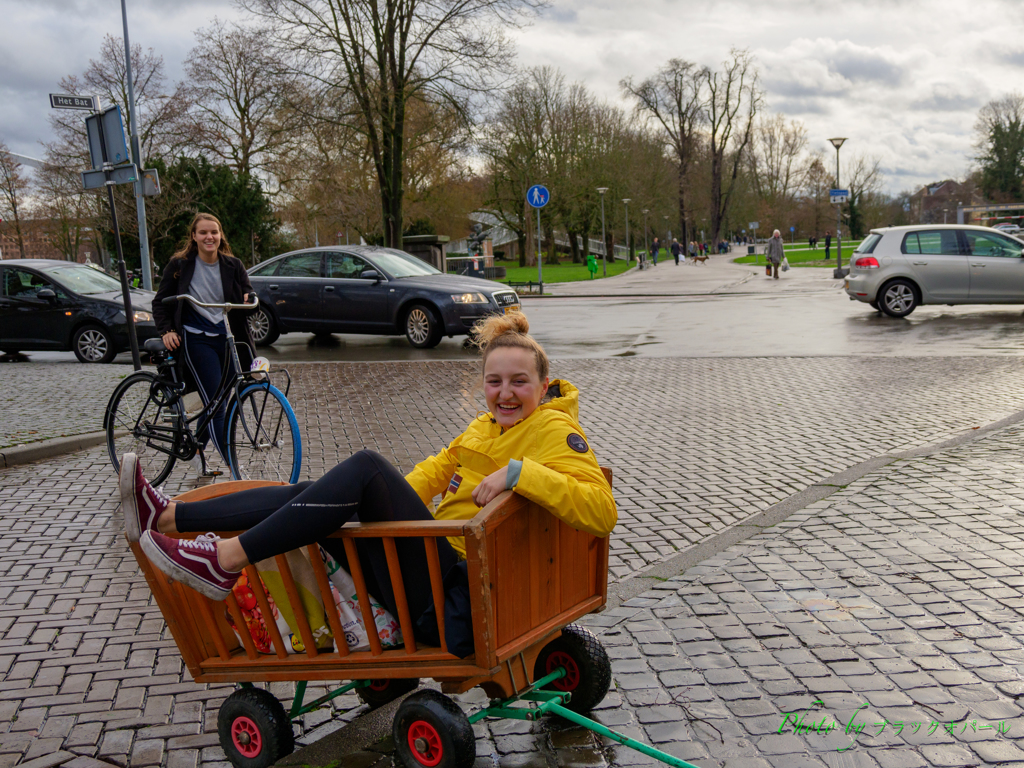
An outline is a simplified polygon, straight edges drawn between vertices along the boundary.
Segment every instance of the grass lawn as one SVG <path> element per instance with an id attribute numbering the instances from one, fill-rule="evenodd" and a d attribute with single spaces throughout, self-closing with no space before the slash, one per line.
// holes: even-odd
<path id="1" fill-rule="evenodd" d="M 586 280 L 590 280 L 591 276 L 585 264 L 573 264 L 570 260 L 556 265 L 543 264 L 543 276 L 545 284 L 571 282 Z M 507 261 L 495 260 L 494 265 L 505 267 L 507 271 L 507 276 L 497 282 L 531 282 L 536 283 L 538 279 L 538 271 L 536 266 L 528 267 L 518 267 L 518 261 Z M 626 262 L 619 259 L 607 264 L 608 277 L 626 272 L 629 267 Z M 603 276 L 602 261 L 598 259 L 598 270 L 594 279 L 599 279 Z"/>
<path id="2" fill-rule="evenodd" d="M 835 242 L 831 250 L 832 259 L 824 260 L 824 245 L 822 240 L 817 249 L 810 249 L 807 243 L 785 244 L 786 256 L 792 267 L 820 267 L 835 268 Z M 763 253 L 764 245 L 758 243 L 756 256 L 745 256 L 735 259 L 735 263 L 744 264 L 765 264 L 765 258 Z M 847 262 L 858 243 L 851 243 L 844 241 L 842 252 L 844 266 Z"/>

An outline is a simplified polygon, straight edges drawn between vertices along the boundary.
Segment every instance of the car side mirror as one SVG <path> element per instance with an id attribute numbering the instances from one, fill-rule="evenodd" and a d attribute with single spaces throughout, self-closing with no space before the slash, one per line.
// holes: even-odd
<path id="1" fill-rule="evenodd" d="M 52 301 L 56 300 L 56 294 L 52 289 L 44 288 L 37 291 L 36 296 L 38 298 L 47 300 Z"/>
<path id="2" fill-rule="evenodd" d="M 373 280 L 376 282 L 380 282 L 382 278 L 381 274 L 379 271 L 372 269 L 368 269 L 360 272 L 360 279 L 368 279 Z"/>

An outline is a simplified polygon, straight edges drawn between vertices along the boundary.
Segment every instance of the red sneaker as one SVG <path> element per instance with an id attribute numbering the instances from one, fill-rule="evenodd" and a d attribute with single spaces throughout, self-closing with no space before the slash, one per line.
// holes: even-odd
<path id="1" fill-rule="evenodd" d="M 130 542 L 138 542 L 145 530 L 156 530 L 157 521 L 161 513 L 166 509 L 170 502 L 169 498 L 150 484 L 143 476 L 137 457 L 133 452 L 122 455 L 119 481 L 121 505 L 125 520 L 125 530 Z"/>
<path id="2" fill-rule="evenodd" d="M 140 541 L 142 548 L 154 566 L 173 579 L 189 586 L 213 600 L 224 600 L 242 572 L 227 571 L 219 565 L 217 557 L 217 542 L 220 538 L 212 533 L 203 534 L 194 540 L 172 538 L 148 529 L 142 535 Z"/>

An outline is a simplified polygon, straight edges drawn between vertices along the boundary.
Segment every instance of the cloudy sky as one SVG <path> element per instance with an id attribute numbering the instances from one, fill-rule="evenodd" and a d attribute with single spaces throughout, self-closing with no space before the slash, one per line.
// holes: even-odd
<path id="1" fill-rule="evenodd" d="M 1024 68 L 1024 45 L 1013 32 L 1024 28 L 1024 2 L 1013 0 L 853 0 L 552 0 L 550 7 L 530 27 L 516 34 L 522 65 L 553 65 L 607 99 L 619 102 L 618 82 L 625 76 L 644 78 L 673 56 L 713 66 L 725 59 L 731 47 L 750 47 L 759 62 L 770 108 L 806 124 L 813 147 L 832 150 L 826 139 L 837 134 L 849 137 L 842 155 L 864 154 L 880 159 L 887 189 L 893 192 L 965 173 L 970 163 L 973 124 L 982 104 L 1019 87 Z M 97 53 L 104 33 L 121 34 L 120 3 L 116 0 L 0 0 L 3 45 L 0 49 L 0 136 L 15 152 L 38 157 L 49 135 L 47 96 L 62 76 L 82 72 Z M 197 31 L 215 16 L 227 19 L 240 16 L 230 0 L 128 0 L 131 40 L 164 56 L 169 78 L 177 79 Z"/>

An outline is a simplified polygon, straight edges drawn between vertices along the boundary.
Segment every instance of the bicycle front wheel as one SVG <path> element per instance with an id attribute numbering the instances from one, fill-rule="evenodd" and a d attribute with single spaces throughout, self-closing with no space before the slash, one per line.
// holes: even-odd
<path id="1" fill-rule="evenodd" d="M 229 460 L 233 479 L 267 480 L 296 483 L 301 469 L 302 448 L 296 416 L 285 396 L 275 387 L 267 382 L 248 386 L 237 399 L 232 399 L 228 420 Z"/>
<path id="2" fill-rule="evenodd" d="M 183 419 L 180 400 L 153 374 L 148 372 L 137 372 L 127 377 L 117 386 L 108 403 L 104 419 L 108 453 L 115 472 L 120 472 L 120 457 L 129 451 L 136 454 L 145 477 L 155 486 L 164 482 L 173 468 L 175 457 L 166 451 L 172 450 Z"/>

